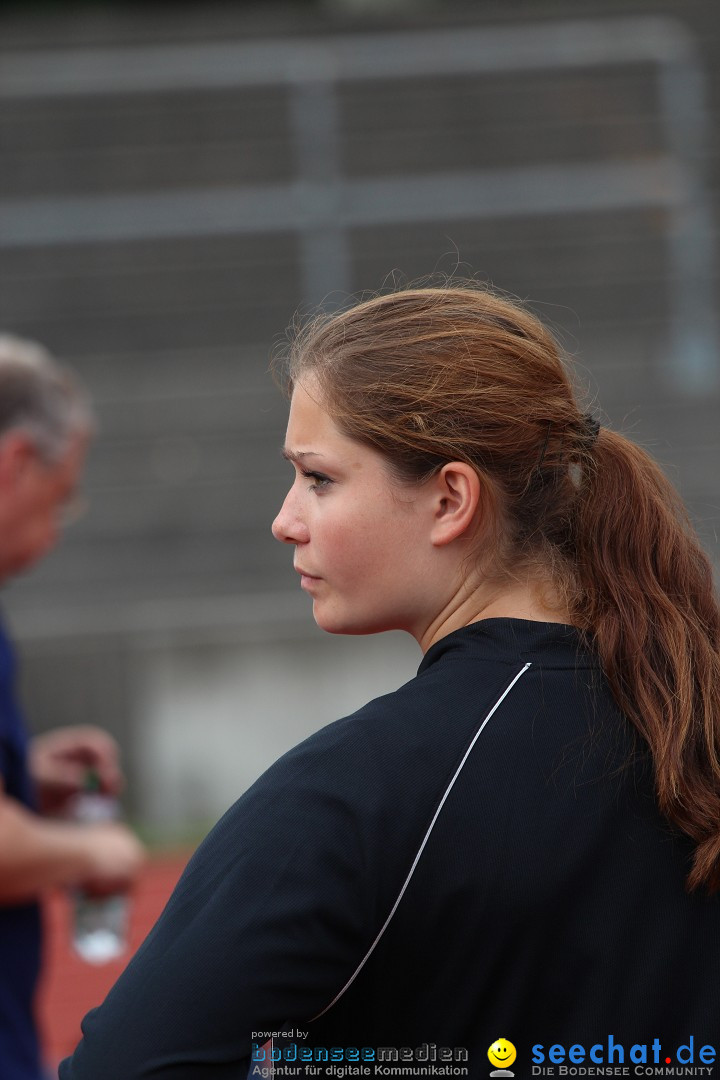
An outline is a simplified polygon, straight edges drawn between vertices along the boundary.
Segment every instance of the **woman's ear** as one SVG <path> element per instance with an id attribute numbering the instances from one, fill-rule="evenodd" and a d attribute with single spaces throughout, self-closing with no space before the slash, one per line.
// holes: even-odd
<path id="1" fill-rule="evenodd" d="M 445 465 L 431 480 L 431 489 L 433 516 L 430 539 L 433 545 L 439 547 L 446 545 L 465 534 L 474 534 L 477 525 L 482 501 L 482 483 L 475 469 L 463 462 L 452 462 Z"/>

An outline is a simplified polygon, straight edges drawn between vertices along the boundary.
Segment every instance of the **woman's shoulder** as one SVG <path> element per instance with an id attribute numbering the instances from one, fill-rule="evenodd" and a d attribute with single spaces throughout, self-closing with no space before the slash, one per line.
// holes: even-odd
<path id="1" fill-rule="evenodd" d="M 602 676 L 582 649 L 575 628 L 559 625 L 527 623 L 521 620 L 497 619 L 467 626 L 442 639 L 427 652 L 415 676 L 392 692 L 374 698 L 357 710 L 321 728 L 280 758 L 268 772 L 275 778 L 317 768 L 327 777 L 330 762 L 333 776 L 343 776 L 345 771 L 411 768 L 414 764 L 423 765 L 429 754 L 438 766 L 444 758 L 450 761 L 465 748 L 486 716 L 509 694 L 515 718 L 535 709 L 538 677 L 548 693 L 543 693 L 543 708 L 553 708 L 552 701 L 575 696 L 583 688 L 593 698 L 606 695 Z"/>
<path id="2" fill-rule="evenodd" d="M 384 798 L 389 789 L 396 798 L 404 787 L 427 790 L 441 784 L 463 754 L 483 717 L 487 714 L 522 665 L 477 662 L 460 667 L 448 662 L 424 670 L 393 692 L 376 697 L 357 710 L 321 728 L 278 759 L 257 783 L 275 788 L 310 788 L 328 790 L 345 799 L 354 797 L 363 804 L 375 797 Z"/>
<path id="3" fill-rule="evenodd" d="M 266 877 L 273 868 L 263 863 L 263 852 L 273 852 L 273 859 L 303 867 L 303 873 L 323 879 L 341 872 L 355 880 L 359 890 L 367 872 L 371 880 L 361 887 L 382 891 L 386 868 L 391 889 L 402 864 L 396 856 L 417 840 L 463 744 L 461 723 L 453 734 L 424 691 L 432 680 L 417 677 L 390 694 L 373 699 L 357 711 L 327 725 L 281 756 L 228 810 L 201 845 L 185 871 L 182 892 L 203 887 L 209 873 L 219 880 L 250 866 L 256 876 Z"/>

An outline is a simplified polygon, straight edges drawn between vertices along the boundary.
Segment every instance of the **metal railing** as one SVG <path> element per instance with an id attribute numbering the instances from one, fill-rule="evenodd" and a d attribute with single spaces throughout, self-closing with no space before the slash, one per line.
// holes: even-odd
<path id="1" fill-rule="evenodd" d="M 705 393 L 720 382 L 718 331 L 712 292 L 716 262 L 711 208 L 701 169 L 707 130 L 700 64 L 692 37 L 682 25 L 667 18 L 643 17 L 488 27 L 189 45 L 95 48 L 5 54 L 0 65 L 0 99 L 124 94 L 285 84 L 288 88 L 296 167 L 296 177 L 288 183 L 146 192 L 138 194 L 0 200 L 0 247 L 296 230 L 299 235 L 305 298 L 313 306 L 330 293 L 351 291 L 348 229 L 366 225 L 655 208 L 665 211 L 671 331 L 664 368 L 672 384 L 686 393 Z M 664 151 L 645 158 L 456 171 L 382 178 L 351 178 L 340 174 L 336 85 L 340 82 L 611 67 L 650 62 L 656 69 Z"/>

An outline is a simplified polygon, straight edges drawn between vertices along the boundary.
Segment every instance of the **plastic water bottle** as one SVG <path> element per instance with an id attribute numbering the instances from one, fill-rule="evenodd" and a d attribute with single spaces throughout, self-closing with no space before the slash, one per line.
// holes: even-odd
<path id="1" fill-rule="evenodd" d="M 72 894 L 73 913 L 72 928 L 72 942 L 74 950 L 85 961 L 92 964 L 103 964 L 120 956 L 127 947 L 129 904 L 127 893 L 120 893 L 102 897 L 91 896 L 77 888 Z M 84 790 L 78 793 L 73 800 L 70 810 L 72 820 L 85 824 L 117 821 L 122 816 L 117 798 L 101 791 L 98 774 L 90 770 L 86 778 Z"/>

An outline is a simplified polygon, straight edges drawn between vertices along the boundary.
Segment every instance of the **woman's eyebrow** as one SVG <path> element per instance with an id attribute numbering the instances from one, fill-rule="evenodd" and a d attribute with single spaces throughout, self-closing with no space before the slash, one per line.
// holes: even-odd
<path id="1" fill-rule="evenodd" d="M 281 453 L 284 459 L 293 462 L 298 462 L 307 457 L 322 457 L 322 454 L 312 451 L 294 451 L 283 446 L 281 449 Z"/>

